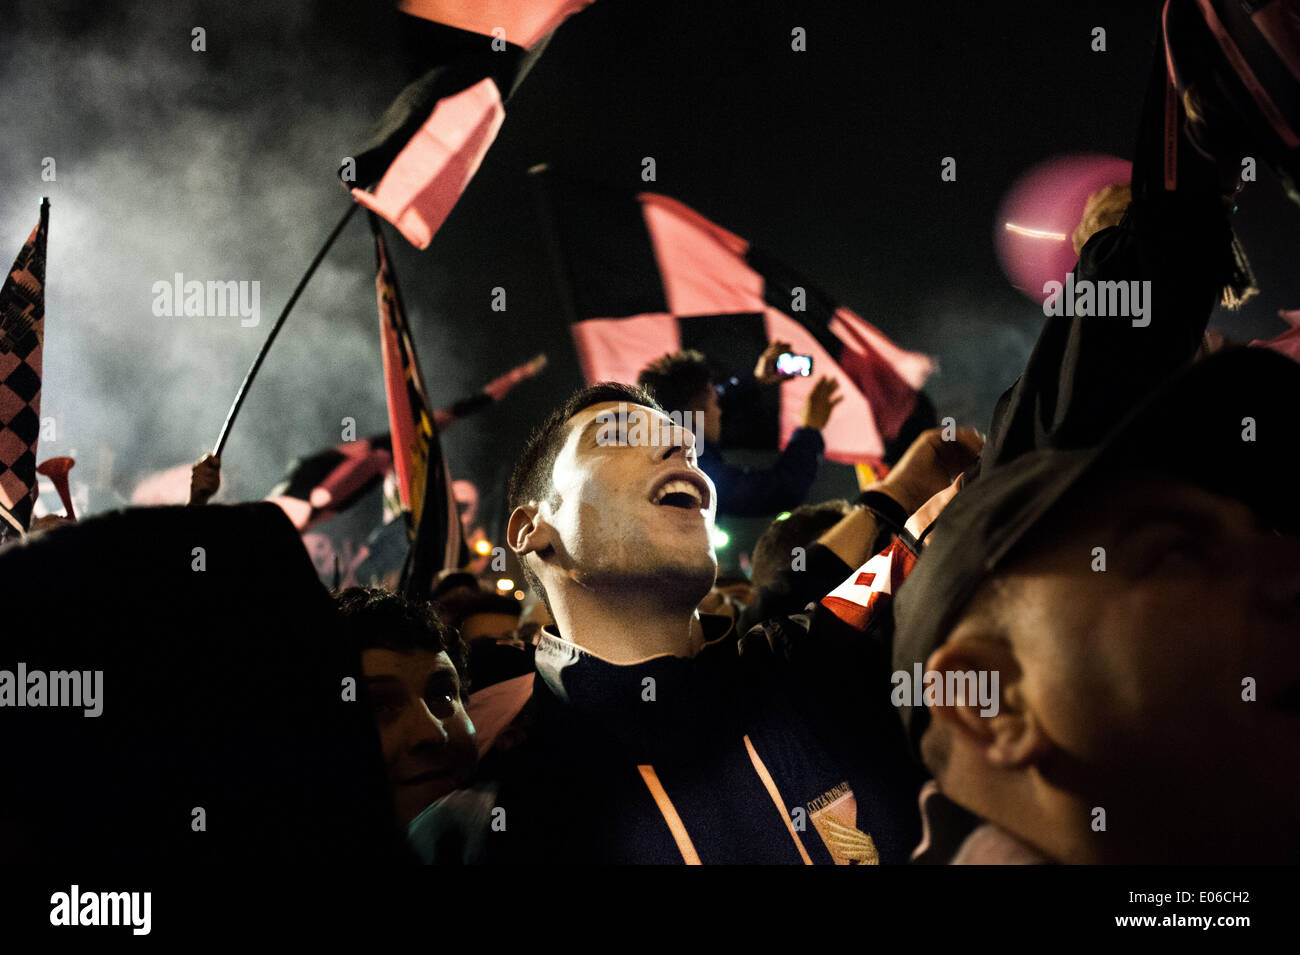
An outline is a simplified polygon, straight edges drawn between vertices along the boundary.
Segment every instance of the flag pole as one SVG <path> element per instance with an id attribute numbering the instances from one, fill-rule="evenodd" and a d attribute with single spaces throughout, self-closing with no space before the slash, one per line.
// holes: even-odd
<path id="1" fill-rule="evenodd" d="M 537 213 L 544 235 L 556 289 L 561 301 L 562 308 L 571 326 L 580 321 L 575 299 L 573 281 L 558 233 L 554 203 L 550 185 L 552 173 L 548 164 L 542 163 L 529 168 L 528 175 L 533 187 Z"/>
<path id="2" fill-rule="evenodd" d="M 276 337 L 306 285 L 358 207 L 358 203 L 350 202 L 347 210 L 338 222 L 310 264 L 285 305 L 249 369 L 229 410 L 212 453 L 217 457 L 221 455 L 234 422 L 246 397 L 248 391 Z"/>

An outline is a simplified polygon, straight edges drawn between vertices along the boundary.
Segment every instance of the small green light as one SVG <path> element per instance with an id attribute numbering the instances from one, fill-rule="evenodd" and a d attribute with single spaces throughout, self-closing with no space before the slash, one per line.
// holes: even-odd
<path id="1" fill-rule="evenodd" d="M 787 511 L 783 511 L 774 518 L 774 522 L 783 521 L 787 519 L 791 516 L 791 512 Z"/>
<path id="2" fill-rule="evenodd" d="M 719 527 L 715 527 L 713 535 L 713 541 L 715 548 L 720 549 L 726 548 L 729 543 L 729 537 L 728 533 Z"/>

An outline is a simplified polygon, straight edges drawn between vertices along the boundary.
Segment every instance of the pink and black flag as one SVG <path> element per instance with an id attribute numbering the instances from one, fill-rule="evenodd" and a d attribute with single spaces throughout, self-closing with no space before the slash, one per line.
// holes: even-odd
<path id="1" fill-rule="evenodd" d="M 469 559 L 451 481 L 443 455 L 397 283 L 377 218 L 370 216 L 377 257 L 377 288 L 382 355 L 389 416 L 393 464 L 401 506 L 406 518 L 411 547 L 402 578 L 403 591 L 414 598 L 426 595 L 438 570 L 463 566 Z"/>
<path id="2" fill-rule="evenodd" d="M 566 18 L 593 0 L 405 0 L 399 7 L 414 18 L 411 28 L 436 65 L 397 96 L 355 158 L 354 182 L 346 164 L 341 172 L 356 201 L 391 223 L 417 248 L 426 248 L 473 177 L 504 121 L 504 104 L 543 49 L 551 32 Z"/>
<path id="3" fill-rule="evenodd" d="M 391 438 L 388 433 L 364 439 L 347 442 L 325 449 L 292 463 L 288 476 L 265 498 L 281 506 L 299 531 L 304 531 L 347 510 L 380 485 L 394 469 Z M 546 356 L 542 354 L 496 378 L 474 394 L 433 412 L 433 431 L 439 434 L 458 421 L 501 399 L 518 384 L 536 375 L 546 366 Z M 183 467 L 184 493 L 188 493 L 189 468 Z M 400 352 L 400 335 L 395 335 L 393 341 Z M 408 468 L 404 479 L 409 483 L 413 469 Z M 178 490 L 177 502 L 186 499 Z"/>
<path id="4" fill-rule="evenodd" d="M 46 198 L 41 204 L 39 221 L 16 259 L 0 291 L 0 540 L 22 536 L 30 526 L 33 507 L 38 493 L 36 452 L 40 429 L 40 407 L 44 329 L 44 294 L 49 202 Z"/>
<path id="5" fill-rule="evenodd" d="M 674 199 L 654 193 L 621 193 L 560 177 L 541 167 L 533 171 L 555 244 L 562 291 L 570 307 L 573 335 L 585 379 L 633 382 L 644 365 L 668 352 L 697 348 L 715 365 L 715 380 L 747 379 L 769 341 L 789 341 L 796 353 L 813 355 L 813 374 L 761 392 L 747 416 L 725 416 L 724 423 L 743 417 L 761 424 L 743 436 L 724 434 L 725 443 L 783 447 L 799 423 L 799 410 L 819 375 L 835 376 L 845 400 L 823 432 L 827 458 L 845 463 L 875 463 L 883 456 L 885 442 L 895 436 L 914 408 L 918 392 L 933 368 L 928 356 L 901 348 L 851 310 L 839 304 L 771 256 Z"/>
<path id="6" fill-rule="evenodd" d="M 504 39 L 506 43 L 524 49 L 531 49 L 542 41 L 566 19 L 591 4 L 595 0 L 401 0 L 397 7 L 407 14 L 461 30 Z"/>
<path id="7" fill-rule="evenodd" d="M 300 532 L 346 511 L 379 485 L 394 468 L 390 434 L 383 434 L 366 439 L 342 443 L 294 462 L 287 477 L 266 498 L 279 504 Z M 440 434 L 453 424 L 501 399 L 518 384 L 536 375 L 546 366 L 546 356 L 542 354 L 494 379 L 473 395 L 433 412 L 433 431 Z"/>
<path id="8" fill-rule="evenodd" d="M 393 461 L 389 436 L 385 435 L 343 443 L 316 453 L 294 463 L 287 478 L 271 492 L 266 499 L 279 504 L 299 531 L 304 531 L 343 512 L 381 484 L 385 475 L 392 469 Z"/>

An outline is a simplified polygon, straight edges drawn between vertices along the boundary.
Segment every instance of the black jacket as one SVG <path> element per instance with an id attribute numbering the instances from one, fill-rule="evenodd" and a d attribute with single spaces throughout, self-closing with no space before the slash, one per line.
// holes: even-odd
<path id="1" fill-rule="evenodd" d="M 885 691 L 856 694 L 856 713 L 842 696 L 847 661 L 809 636 L 828 634 L 784 621 L 739 637 L 724 618 L 705 617 L 706 635 L 714 638 L 692 659 L 663 656 L 625 667 L 608 663 L 550 634 L 538 649 L 534 695 L 528 706 L 533 723 L 532 738 L 501 761 L 473 798 L 449 799 L 433 806 L 412 823 L 409 834 L 419 856 L 430 862 L 716 863 L 845 864 L 905 861 L 920 832 L 914 797 L 919 781 L 907 758 Z"/>

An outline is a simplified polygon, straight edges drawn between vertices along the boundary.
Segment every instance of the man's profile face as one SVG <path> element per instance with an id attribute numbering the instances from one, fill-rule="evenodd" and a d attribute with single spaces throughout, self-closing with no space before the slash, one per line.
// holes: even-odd
<path id="1" fill-rule="evenodd" d="M 380 737 L 399 824 L 405 826 L 433 801 L 469 783 L 478 760 L 475 729 L 465 710 L 458 673 L 447 653 L 418 649 L 407 653 L 373 647 L 362 652 L 362 668 L 375 721 Z"/>
<path id="2" fill-rule="evenodd" d="M 693 593 L 696 602 L 706 594 L 717 572 L 712 538 L 717 494 L 709 478 L 696 465 L 694 436 L 661 413 L 639 405 L 607 401 L 582 410 L 569 421 L 566 440 L 557 455 L 552 473 L 554 489 L 553 500 L 541 503 L 539 516 L 553 527 L 557 535 L 555 565 L 581 585 L 656 583 L 664 588 Z"/>
<path id="3" fill-rule="evenodd" d="M 1112 805 L 1108 836 L 1123 840 L 1129 826 L 1169 833 L 1169 852 L 1184 861 L 1226 861 L 1300 849 L 1300 828 L 1294 808 L 1300 801 L 1300 540 L 1261 527 L 1242 503 L 1170 479 L 1147 477 L 1091 494 L 1071 507 L 1070 519 L 1044 536 L 1049 542 L 1005 572 L 1010 605 L 1001 608 L 1016 659 L 1023 670 L 1024 700 L 1062 756 L 1055 769 L 1098 806 Z M 952 632 L 954 642 L 973 621 L 968 617 Z"/>

